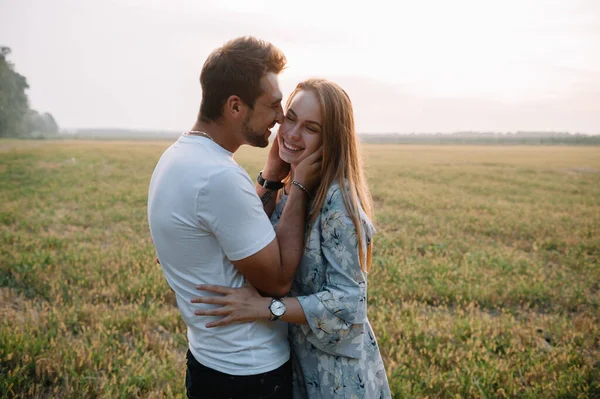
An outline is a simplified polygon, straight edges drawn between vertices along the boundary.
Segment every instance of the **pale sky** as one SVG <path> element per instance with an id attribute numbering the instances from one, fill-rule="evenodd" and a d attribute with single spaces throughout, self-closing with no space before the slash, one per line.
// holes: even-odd
<path id="1" fill-rule="evenodd" d="M 30 84 L 28 94 L 33 108 L 53 114 L 62 128 L 121 128 L 184 131 L 194 123 L 201 97 L 198 75 L 209 52 L 233 37 L 250 34 L 272 42 L 282 49 L 288 58 L 288 67 L 279 80 L 284 94 L 289 93 L 298 81 L 310 77 L 326 77 L 338 83 L 351 95 L 359 133 L 541 130 L 600 133 L 600 0 L 400 0 L 338 1 L 316 0 L 291 1 L 277 0 L 0 0 L 0 44 L 12 48 L 11 59 Z"/>

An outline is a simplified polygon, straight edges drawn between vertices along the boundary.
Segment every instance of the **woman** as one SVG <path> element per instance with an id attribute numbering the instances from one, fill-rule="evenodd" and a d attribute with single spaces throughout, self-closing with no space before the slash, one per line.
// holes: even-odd
<path id="1" fill-rule="evenodd" d="M 344 90 L 334 83 L 319 79 L 312 79 L 299 84 L 288 99 L 285 118 L 277 136 L 280 159 L 290 164 L 290 173 L 271 219 L 273 225 L 277 224 L 285 205 L 291 184 L 298 184 L 293 180 L 296 164 L 322 146 L 322 180 L 314 193 L 307 193 L 312 198 L 305 250 L 292 285 L 291 296 L 283 299 L 285 312 L 280 319 L 289 323 L 289 335 L 294 361 L 294 394 L 296 398 L 327 398 L 334 397 L 387 398 L 391 397 L 385 370 L 375 337 L 366 315 L 367 273 L 371 265 L 373 227 L 370 220 L 372 216 L 372 203 L 359 157 L 351 102 Z M 202 290 L 225 294 L 223 298 L 205 297 L 194 299 L 195 303 L 218 303 L 226 306 L 208 310 L 198 310 L 195 314 L 212 316 L 221 315 L 226 317 L 206 326 L 216 326 L 236 322 L 274 319 L 269 308 L 272 299 L 262 297 L 252 288 L 233 288 L 213 286 L 199 286 Z"/>

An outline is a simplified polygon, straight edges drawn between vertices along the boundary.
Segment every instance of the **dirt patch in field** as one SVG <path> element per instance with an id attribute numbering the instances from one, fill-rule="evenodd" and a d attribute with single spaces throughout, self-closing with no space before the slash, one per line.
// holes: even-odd
<path id="1" fill-rule="evenodd" d="M 384 198 L 376 195 L 373 195 L 372 200 L 373 198 L 373 202 L 375 209 L 380 209 L 384 204 L 385 203 Z"/>
<path id="2" fill-rule="evenodd" d="M 77 159 L 73 157 L 74 158 L 67 159 L 61 162 L 52 162 L 40 161 L 38 164 L 39 168 L 48 170 L 49 169 L 56 169 L 66 165 L 72 165 L 77 164 Z"/>
<path id="3" fill-rule="evenodd" d="M 18 141 L 0 142 L 0 152 L 10 152 L 8 151 L 27 149 L 39 147 L 43 145 L 43 143 L 39 142 L 24 141 L 20 141 L 16 140 Z"/>
<path id="4" fill-rule="evenodd" d="M 15 289 L 4 287 L 0 287 L 0 316 L 5 320 L 10 320 L 20 326 L 25 325 L 28 321 L 37 324 L 39 321 L 39 312 L 32 306 L 32 302 L 25 299 L 17 293 Z"/>
<path id="5" fill-rule="evenodd" d="M 17 294 L 16 290 L 6 287 L 0 287 L 0 315 L 8 308 L 16 310 L 20 310 L 24 309 L 24 302 L 21 297 Z"/>

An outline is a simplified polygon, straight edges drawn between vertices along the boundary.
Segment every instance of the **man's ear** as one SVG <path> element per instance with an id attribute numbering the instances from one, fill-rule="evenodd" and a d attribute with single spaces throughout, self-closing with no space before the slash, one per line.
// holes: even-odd
<path id="1" fill-rule="evenodd" d="M 244 117 L 245 108 L 245 104 L 243 102 L 238 96 L 232 95 L 226 101 L 224 108 L 225 113 L 233 119 L 238 119 Z"/>

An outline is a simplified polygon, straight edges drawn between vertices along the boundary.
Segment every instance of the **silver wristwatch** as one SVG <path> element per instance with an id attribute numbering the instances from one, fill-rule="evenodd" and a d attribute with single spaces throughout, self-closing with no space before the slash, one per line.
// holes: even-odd
<path id="1" fill-rule="evenodd" d="M 284 303 L 284 302 L 279 299 L 275 298 L 273 298 L 269 306 L 269 309 L 271 313 L 271 316 L 269 320 L 274 321 L 278 320 L 278 319 L 284 315 L 286 311 L 286 307 Z"/>

